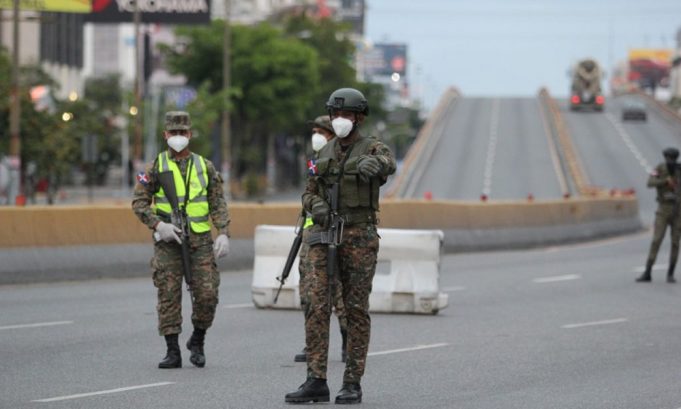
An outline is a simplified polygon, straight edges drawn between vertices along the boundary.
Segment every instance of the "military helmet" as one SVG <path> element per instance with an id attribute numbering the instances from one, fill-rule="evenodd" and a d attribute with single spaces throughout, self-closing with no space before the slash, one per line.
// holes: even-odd
<path id="1" fill-rule="evenodd" d="M 670 147 L 663 150 L 663 154 L 664 156 L 669 158 L 675 160 L 678 158 L 679 154 L 679 150 L 675 148 L 671 147 Z"/>
<path id="2" fill-rule="evenodd" d="M 312 126 L 312 127 L 316 127 L 324 129 L 332 133 L 333 134 L 334 132 L 330 119 L 328 115 L 321 115 L 314 119 L 315 120 L 308 121 L 308 124 Z"/>
<path id="3" fill-rule="evenodd" d="M 191 130 L 191 121 L 190 116 L 187 112 L 181 111 L 170 111 L 165 114 L 165 131 L 184 130 Z"/>
<path id="4" fill-rule="evenodd" d="M 330 96 L 326 104 L 327 111 L 331 114 L 332 113 L 339 110 L 350 111 L 368 115 L 369 111 L 368 101 L 361 92 L 353 88 L 342 88 L 333 92 Z"/>

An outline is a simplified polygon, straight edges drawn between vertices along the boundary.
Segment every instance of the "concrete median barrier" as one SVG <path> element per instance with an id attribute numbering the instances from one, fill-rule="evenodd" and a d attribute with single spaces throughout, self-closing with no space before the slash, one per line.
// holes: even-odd
<path id="1" fill-rule="evenodd" d="M 17 283 L 98 277 L 143 276 L 149 274 L 149 259 L 152 251 L 150 230 L 141 225 L 128 206 L 76 207 L 35 207 L 0 207 L 0 283 Z M 487 250 L 509 248 L 522 248 L 580 241 L 633 232 L 641 229 L 636 198 L 629 197 L 573 198 L 568 200 L 521 202 L 477 202 L 398 200 L 384 200 L 379 214 L 380 228 L 415 229 L 434 229 L 444 231 L 444 251 Z M 240 203 L 230 205 L 232 241 L 232 254 L 218 263 L 222 270 L 251 268 L 253 261 L 253 240 L 256 224 L 292 225 L 298 217 L 299 203 L 265 205 Z"/>

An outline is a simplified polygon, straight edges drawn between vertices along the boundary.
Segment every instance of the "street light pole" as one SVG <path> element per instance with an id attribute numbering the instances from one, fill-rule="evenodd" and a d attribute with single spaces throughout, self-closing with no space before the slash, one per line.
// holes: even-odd
<path id="1" fill-rule="evenodd" d="M 230 174 L 231 162 L 231 138 L 230 131 L 229 92 L 231 77 L 231 61 L 230 57 L 231 47 L 231 33 L 230 22 L 231 0 L 225 0 L 225 7 L 223 41 L 223 92 L 225 96 L 223 103 L 223 107 L 221 127 L 222 143 L 222 148 L 221 152 L 222 160 L 222 176 L 225 186 L 225 193 L 228 200 L 231 196 Z"/>
<path id="2" fill-rule="evenodd" d="M 10 134 L 9 155 L 10 179 L 10 187 L 8 197 L 8 204 L 12 205 L 16 203 L 20 188 L 21 164 L 20 116 L 19 64 L 19 0 L 13 0 L 13 17 L 12 21 L 13 35 L 13 47 L 11 71 L 11 93 L 10 116 Z"/>
<path id="3" fill-rule="evenodd" d="M 134 82 L 135 105 L 136 111 L 134 114 L 134 139 L 133 156 L 134 170 L 140 170 L 142 158 L 142 117 L 144 110 L 142 106 L 142 82 L 141 67 L 140 44 L 140 34 L 141 14 L 139 6 L 139 0 L 134 0 L 134 27 L 135 37 L 135 77 Z"/>

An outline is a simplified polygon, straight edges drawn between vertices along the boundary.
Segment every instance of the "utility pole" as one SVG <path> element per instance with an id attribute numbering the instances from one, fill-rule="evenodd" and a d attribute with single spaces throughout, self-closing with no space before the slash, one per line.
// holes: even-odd
<path id="1" fill-rule="evenodd" d="M 222 143 L 222 148 L 221 152 L 222 160 L 222 176 L 225 186 L 225 193 L 228 200 L 231 196 L 230 174 L 231 168 L 231 147 L 229 97 L 229 93 L 231 78 L 231 60 L 230 56 L 231 50 L 231 29 L 230 24 L 231 0 L 225 0 L 224 28 L 223 37 L 223 92 L 225 96 L 223 103 L 223 107 L 221 127 Z"/>
<path id="2" fill-rule="evenodd" d="M 142 91 L 143 93 L 141 66 L 142 61 L 140 54 L 140 34 L 141 14 L 139 6 L 139 0 L 134 0 L 134 15 L 135 49 L 135 67 L 134 92 L 135 96 L 134 111 L 129 112 L 134 116 L 134 132 L 133 157 L 134 171 L 141 170 L 142 164 L 142 117 L 144 110 L 142 104 Z"/>
<path id="3" fill-rule="evenodd" d="M 10 185 L 8 197 L 8 204 L 12 205 L 16 203 L 20 193 L 21 171 L 21 151 L 20 128 L 20 101 L 19 78 L 19 0 L 13 0 L 13 17 L 12 21 L 13 37 L 13 46 L 11 72 L 11 83 L 10 126 L 9 162 L 10 172 Z"/>

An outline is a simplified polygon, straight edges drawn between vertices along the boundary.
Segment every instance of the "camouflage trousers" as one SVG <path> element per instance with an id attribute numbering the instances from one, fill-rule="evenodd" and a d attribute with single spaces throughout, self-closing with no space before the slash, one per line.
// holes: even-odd
<path id="1" fill-rule="evenodd" d="M 656 212 L 654 226 L 653 239 L 650 248 L 647 261 L 647 265 L 652 266 L 655 262 L 658 252 L 665 235 L 668 225 L 671 231 L 671 242 L 670 265 L 676 265 L 679 252 L 679 245 L 681 237 L 681 219 L 678 215 L 674 217 L 674 208 L 673 204 L 661 204 Z"/>
<path id="2" fill-rule="evenodd" d="M 345 227 L 341 244 L 338 246 L 337 269 L 342 288 L 342 299 L 346 310 L 347 320 L 347 358 L 343 383 L 359 383 L 364 373 L 370 337 L 369 297 L 375 271 L 379 242 L 376 226 L 364 224 Z M 310 245 L 308 257 L 312 265 L 312 270 L 306 280 L 309 286 L 309 299 L 310 303 L 306 317 L 306 336 L 308 377 L 326 379 L 329 342 L 330 313 L 328 291 L 328 278 L 326 273 L 327 259 L 327 245 Z"/>
<path id="3" fill-rule="evenodd" d="M 303 242 L 299 254 L 299 290 L 302 310 L 306 318 L 309 314 L 310 299 L 309 288 L 309 277 L 313 268 L 312 263 L 308 256 L 309 252 L 309 246 Z M 335 314 L 338 318 L 340 328 L 342 332 L 347 331 L 347 318 L 342 296 L 342 284 L 336 275 L 334 287 L 335 292 L 333 301 Z"/>
<path id="4" fill-rule="evenodd" d="M 160 335 L 180 334 L 182 329 L 182 289 L 184 281 L 180 246 L 176 243 L 155 242 L 154 255 L 151 261 L 153 272 L 153 282 L 158 291 L 158 301 L 157 305 L 158 319 L 158 327 Z M 190 235 L 190 252 L 192 276 L 191 288 L 192 300 L 192 322 L 195 328 L 208 329 L 212 324 L 218 302 L 218 289 L 220 282 L 220 276 L 215 262 L 212 245 L 213 241 L 210 233 Z"/>

